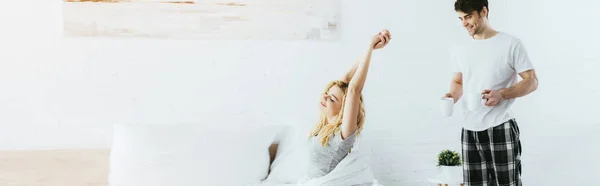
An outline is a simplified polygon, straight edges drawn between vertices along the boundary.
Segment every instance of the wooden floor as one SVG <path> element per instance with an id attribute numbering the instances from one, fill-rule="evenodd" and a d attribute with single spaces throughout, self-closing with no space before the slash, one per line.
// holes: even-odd
<path id="1" fill-rule="evenodd" d="M 46 150 L 0 151 L 0 185 L 3 186 L 107 186 L 110 149 L 93 149 L 91 150 Z"/>

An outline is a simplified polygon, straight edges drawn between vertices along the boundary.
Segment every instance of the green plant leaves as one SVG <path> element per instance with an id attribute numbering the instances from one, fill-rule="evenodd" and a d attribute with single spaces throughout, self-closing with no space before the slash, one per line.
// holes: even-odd
<path id="1" fill-rule="evenodd" d="M 450 149 L 444 149 L 446 150 L 442 150 L 438 155 L 438 165 L 436 166 L 458 166 L 462 165 L 462 159 L 460 154 L 454 151 L 448 150 Z"/>

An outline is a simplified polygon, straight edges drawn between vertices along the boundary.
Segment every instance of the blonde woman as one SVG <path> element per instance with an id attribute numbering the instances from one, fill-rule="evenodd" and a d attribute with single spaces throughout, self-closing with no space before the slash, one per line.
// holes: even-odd
<path id="1" fill-rule="evenodd" d="M 334 169 L 337 165 L 350 151 L 353 146 L 355 139 L 360 133 L 363 127 L 365 112 L 363 105 L 362 93 L 370 63 L 371 55 L 373 51 L 384 47 L 389 43 L 391 36 L 388 30 L 382 30 L 381 32 L 373 36 L 369 42 L 365 53 L 342 79 L 331 82 L 326 88 L 323 94 L 320 102 L 321 114 L 320 121 L 311 132 L 309 150 L 309 161 L 307 179 L 311 179 L 321 177 L 326 175 Z"/>

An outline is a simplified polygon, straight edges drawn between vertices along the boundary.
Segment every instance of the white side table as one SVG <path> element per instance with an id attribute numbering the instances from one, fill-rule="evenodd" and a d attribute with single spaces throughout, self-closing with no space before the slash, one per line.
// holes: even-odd
<path id="1" fill-rule="evenodd" d="M 428 180 L 431 184 L 432 183 L 438 184 L 438 186 L 464 186 L 463 179 L 463 171 L 462 166 L 438 166 L 437 170 L 438 170 L 436 175 L 435 173 L 435 176 L 429 178 Z"/>

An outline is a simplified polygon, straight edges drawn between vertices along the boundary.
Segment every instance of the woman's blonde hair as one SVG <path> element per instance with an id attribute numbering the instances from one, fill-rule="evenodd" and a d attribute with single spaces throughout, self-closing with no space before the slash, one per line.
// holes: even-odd
<path id="1" fill-rule="evenodd" d="M 343 90 L 344 94 L 342 101 L 342 105 L 336 119 L 333 123 L 329 124 L 325 113 L 321 112 L 319 124 L 318 122 L 315 127 L 310 134 L 310 137 L 317 136 L 322 136 L 321 143 L 322 146 L 328 146 L 329 140 L 333 135 L 334 133 L 339 132 L 342 121 L 348 87 L 348 83 L 343 81 L 336 80 L 328 84 L 324 92 L 325 94 L 332 86 L 337 86 Z M 361 94 L 359 104 L 359 112 L 357 118 L 357 123 L 356 136 L 359 135 L 363 127 L 365 115 L 365 110 L 363 104 L 363 98 Z"/>

